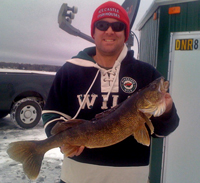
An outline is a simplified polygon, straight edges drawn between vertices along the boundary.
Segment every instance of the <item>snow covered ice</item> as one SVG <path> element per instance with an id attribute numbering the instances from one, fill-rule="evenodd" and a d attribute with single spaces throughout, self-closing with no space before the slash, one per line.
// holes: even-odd
<path id="1" fill-rule="evenodd" d="M 19 163 L 9 158 L 8 154 L 6 152 L 9 143 L 16 141 L 25 140 L 42 140 L 46 138 L 46 136 L 43 128 L 41 123 L 36 126 L 35 128 L 31 129 L 20 129 L 14 126 L 10 120 L 9 116 L 5 117 L 7 118 L 0 119 L 0 139 L 1 137 L 0 144 L 0 183 L 59 183 L 60 179 L 60 175 L 63 156 L 63 154 L 61 153 L 59 148 L 56 148 L 49 151 L 45 154 L 40 172 L 40 173 L 37 179 L 33 181 L 29 180 L 23 171 L 22 164 Z"/>

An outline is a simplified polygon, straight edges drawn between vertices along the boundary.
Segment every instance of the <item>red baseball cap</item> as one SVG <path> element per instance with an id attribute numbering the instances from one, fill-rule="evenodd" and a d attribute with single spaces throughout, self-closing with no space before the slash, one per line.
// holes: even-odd
<path id="1" fill-rule="evenodd" d="M 130 23 L 128 15 L 125 9 L 120 5 L 114 2 L 110 1 L 108 1 L 99 6 L 94 12 L 92 19 L 91 26 L 91 35 L 93 38 L 94 30 L 94 23 L 104 18 L 113 18 L 118 20 L 122 22 L 126 25 L 125 34 L 125 43 L 128 39 L 130 30 Z"/>

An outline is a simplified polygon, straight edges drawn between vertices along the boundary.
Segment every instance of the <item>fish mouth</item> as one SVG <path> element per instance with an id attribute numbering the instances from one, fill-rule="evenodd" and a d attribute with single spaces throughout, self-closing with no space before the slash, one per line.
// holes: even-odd
<path id="1" fill-rule="evenodd" d="M 162 77 L 158 88 L 158 92 L 161 93 L 162 96 L 159 103 L 157 104 L 159 105 L 156 105 L 155 109 L 150 113 L 155 117 L 161 116 L 165 111 L 166 109 L 165 96 L 167 91 L 169 87 L 169 83 L 168 81 L 164 81 L 164 77 L 163 79 Z"/>
<path id="2" fill-rule="evenodd" d="M 164 81 L 164 77 L 163 79 L 162 77 L 159 85 L 159 89 L 158 90 L 163 93 L 166 93 L 168 91 L 169 87 L 169 81 Z"/>

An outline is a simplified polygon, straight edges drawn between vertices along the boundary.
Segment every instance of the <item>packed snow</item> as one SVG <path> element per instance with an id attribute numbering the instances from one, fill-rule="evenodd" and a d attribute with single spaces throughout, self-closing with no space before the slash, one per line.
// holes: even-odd
<path id="1" fill-rule="evenodd" d="M 1 137 L 0 146 L 0 183 L 59 183 L 60 179 L 61 166 L 62 164 L 63 154 L 61 153 L 59 148 L 56 148 L 49 151 L 45 154 L 40 172 L 40 173 L 37 179 L 33 181 L 29 180 L 27 176 L 24 173 L 22 168 L 22 164 L 19 163 L 9 158 L 8 154 L 6 152 L 9 143 L 16 141 L 25 140 L 42 140 L 46 138 L 46 136 L 43 128 L 41 122 L 35 128 L 31 129 L 20 129 L 14 126 L 10 120 L 9 116 L 6 117 L 0 120 L 0 139 Z"/>

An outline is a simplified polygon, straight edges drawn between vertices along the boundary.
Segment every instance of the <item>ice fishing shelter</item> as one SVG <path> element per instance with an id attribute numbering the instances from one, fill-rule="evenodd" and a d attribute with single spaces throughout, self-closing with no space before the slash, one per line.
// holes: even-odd
<path id="1" fill-rule="evenodd" d="M 145 14 L 137 26 L 137 28 L 140 32 L 140 47 L 139 51 L 140 59 L 153 65 L 170 81 L 170 92 L 176 105 L 180 119 L 180 124 L 176 131 L 168 137 L 164 139 L 153 139 L 152 153 L 150 171 L 150 183 L 177 183 L 200 182 L 200 176 L 199 172 L 200 168 L 200 133 L 199 135 L 200 123 L 199 121 L 200 117 L 200 86 L 199 82 L 200 60 L 200 0 L 155 0 Z"/>

